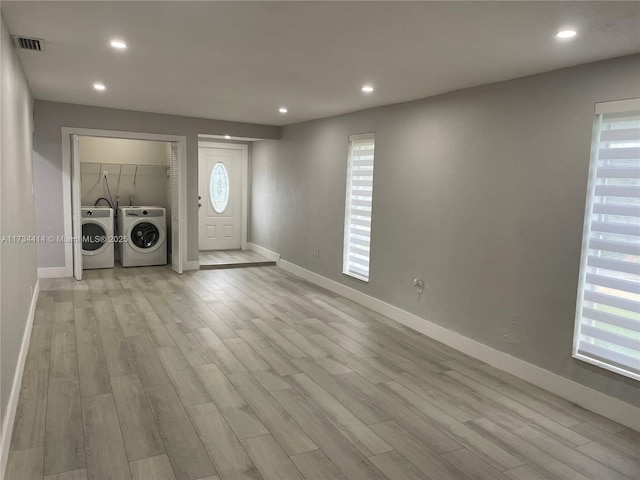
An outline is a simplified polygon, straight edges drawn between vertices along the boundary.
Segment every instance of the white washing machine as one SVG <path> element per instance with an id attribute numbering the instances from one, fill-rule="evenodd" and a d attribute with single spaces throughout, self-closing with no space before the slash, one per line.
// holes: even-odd
<path id="1" fill-rule="evenodd" d="M 125 237 L 122 242 L 118 242 L 120 260 L 122 267 L 161 265 L 165 265 L 167 261 L 166 222 L 166 213 L 164 208 L 158 207 L 132 206 L 132 207 L 118 207 L 118 234 Z"/>
<path id="2" fill-rule="evenodd" d="M 113 241 L 114 233 L 114 220 L 113 209 L 108 207 L 94 206 L 81 207 L 82 247 L 82 263 L 83 269 L 89 269 L 114 268 L 114 245 Z"/>

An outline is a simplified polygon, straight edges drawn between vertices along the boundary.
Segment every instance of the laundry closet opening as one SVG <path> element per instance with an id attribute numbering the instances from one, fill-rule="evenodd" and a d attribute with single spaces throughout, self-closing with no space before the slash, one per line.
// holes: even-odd
<path id="1" fill-rule="evenodd" d="M 184 137 L 120 132 L 88 131 L 68 132 L 69 143 L 68 156 L 70 168 L 70 212 L 72 236 L 76 239 L 72 246 L 73 276 L 81 280 L 84 271 L 88 270 L 165 265 L 170 262 L 175 272 L 182 273 L 185 254 L 184 237 L 186 226 L 186 214 L 182 198 L 185 194 L 184 175 Z"/>
<path id="2" fill-rule="evenodd" d="M 81 223 L 82 237 L 82 255 L 83 269 L 112 268 L 118 264 L 124 267 L 137 266 L 164 265 L 171 251 L 170 240 L 170 225 L 167 220 L 171 218 L 171 143 L 160 141 L 80 136 L 77 141 L 80 164 Z"/>

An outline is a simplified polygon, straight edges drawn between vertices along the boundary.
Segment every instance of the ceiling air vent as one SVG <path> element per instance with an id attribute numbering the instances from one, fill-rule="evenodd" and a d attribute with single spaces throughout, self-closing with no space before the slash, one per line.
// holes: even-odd
<path id="1" fill-rule="evenodd" d="M 43 50 L 44 46 L 44 40 L 36 38 L 32 38 L 23 36 L 13 36 L 16 47 L 27 50 L 35 51 L 39 52 Z"/>

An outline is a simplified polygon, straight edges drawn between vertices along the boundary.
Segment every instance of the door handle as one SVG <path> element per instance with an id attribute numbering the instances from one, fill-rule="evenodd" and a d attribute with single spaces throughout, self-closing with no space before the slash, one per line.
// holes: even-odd
<path id="1" fill-rule="evenodd" d="M 198 207 L 200 208 L 202 206 L 201 203 L 198 203 Z"/>

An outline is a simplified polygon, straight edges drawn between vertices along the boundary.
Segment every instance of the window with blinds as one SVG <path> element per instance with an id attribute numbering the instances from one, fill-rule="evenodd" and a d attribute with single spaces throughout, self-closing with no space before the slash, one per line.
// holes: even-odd
<path id="1" fill-rule="evenodd" d="M 585 220 L 579 288 L 578 292 L 574 346 L 574 357 L 627 376 L 640 380 L 640 99 L 597 104 Z"/>
<path id="2" fill-rule="evenodd" d="M 372 203 L 375 141 L 374 134 L 365 134 L 361 135 L 350 135 L 349 140 L 348 165 L 347 181 L 343 265 L 343 273 L 365 281 L 369 280 L 370 247 L 371 233 Z"/>

